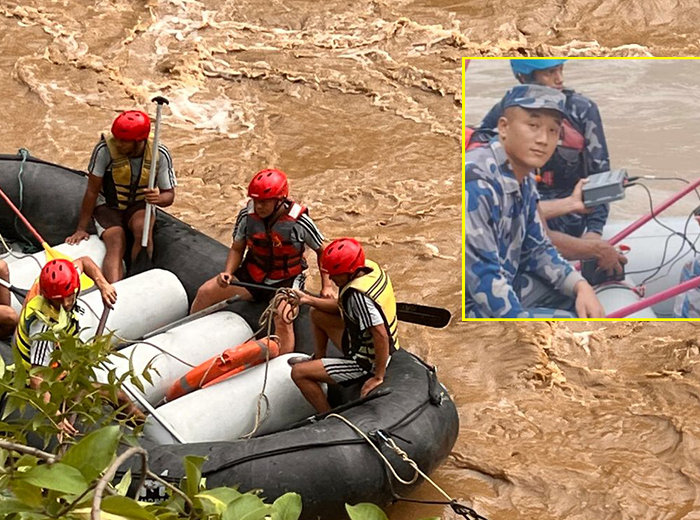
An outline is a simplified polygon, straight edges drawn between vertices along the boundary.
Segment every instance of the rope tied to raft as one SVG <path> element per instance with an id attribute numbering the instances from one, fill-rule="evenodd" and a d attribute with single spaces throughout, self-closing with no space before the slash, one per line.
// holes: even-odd
<path id="1" fill-rule="evenodd" d="M 273 339 L 279 342 L 279 338 L 272 334 L 272 328 L 276 317 L 281 314 L 281 318 L 285 323 L 290 324 L 298 317 L 300 304 L 299 297 L 293 289 L 289 288 L 279 288 L 262 314 L 259 320 L 260 328 L 255 335 L 264 330 L 266 331 L 266 338 L 268 342 Z M 257 398 L 255 423 L 252 430 L 240 438 L 244 439 L 248 439 L 255 435 L 262 424 L 268 417 L 270 412 L 270 406 L 269 399 L 265 393 L 268 378 L 270 355 L 270 350 L 268 347 L 265 352 L 266 356 L 265 363 L 265 370 L 262 388 Z"/>
<path id="2" fill-rule="evenodd" d="M 24 167 L 31 154 L 26 148 L 21 148 L 18 150 L 18 154 L 22 157 L 19 168 L 18 177 L 17 176 L 19 187 L 18 192 L 19 202 L 17 208 L 21 212 L 23 208 L 23 201 L 24 197 L 23 190 L 23 181 L 22 179 L 24 171 Z M 22 252 L 37 252 L 37 249 L 30 239 L 25 235 L 19 223 L 19 219 L 17 215 L 14 216 L 14 224 L 15 230 L 20 239 L 25 242 L 21 244 Z"/>
<path id="3" fill-rule="evenodd" d="M 488 520 L 471 508 L 456 501 L 426 474 L 421 470 L 416 462 L 410 458 L 406 452 L 398 446 L 392 438 L 387 433 L 377 429 L 373 434 L 382 442 L 405 462 L 409 464 L 414 470 L 414 475 L 412 479 L 408 481 L 400 477 L 391 463 L 381 451 L 374 441 L 357 426 L 345 417 L 338 414 L 329 414 L 326 419 L 333 417 L 342 421 L 354 430 L 367 442 L 383 461 L 386 467 L 398 482 L 404 485 L 412 485 L 417 481 L 419 476 L 422 477 L 447 499 L 444 501 L 434 501 L 429 503 L 441 505 L 449 505 L 455 513 L 468 520 Z M 394 493 L 392 487 L 392 492 L 397 499 L 404 500 L 399 496 Z"/>

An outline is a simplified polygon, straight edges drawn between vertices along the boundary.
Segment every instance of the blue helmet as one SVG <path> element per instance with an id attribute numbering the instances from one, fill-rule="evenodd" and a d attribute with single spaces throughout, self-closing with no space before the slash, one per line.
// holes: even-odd
<path id="1" fill-rule="evenodd" d="M 537 70 L 544 70 L 552 68 L 564 63 L 568 59 L 511 59 L 510 61 L 513 72 L 516 77 L 520 74 L 528 76 Z"/>

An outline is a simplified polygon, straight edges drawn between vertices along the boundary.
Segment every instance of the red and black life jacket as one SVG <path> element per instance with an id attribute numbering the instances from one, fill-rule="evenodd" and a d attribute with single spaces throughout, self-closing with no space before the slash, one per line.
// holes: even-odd
<path id="1" fill-rule="evenodd" d="M 292 241 L 292 230 L 298 219 L 307 212 L 307 208 L 291 201 L 287 200 L 279 210 L 266 221 L 255 214 L 252 201 L 249 205 L 247 217 L 246 232 L 246 241 L 248 250 L 245 263 L 249 273 L 254 280 L 260 282 L 267 278 L 274 280 L 284 280 L 298 275 L 307 267 L 304 258 L 304 242 Z"/>

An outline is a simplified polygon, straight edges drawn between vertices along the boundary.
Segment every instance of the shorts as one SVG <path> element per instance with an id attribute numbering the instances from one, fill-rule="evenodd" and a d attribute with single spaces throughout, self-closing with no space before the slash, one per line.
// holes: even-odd
<path id="1" fill-rule="evenodd" d="M 108 229 L 114 227 L 120 227 L 127 231 L 129 231 L 128 224 L 133 215 L 138 211 L 146 208 L 146 201 L 140 201 L 124 210 L 120 210 L 103 204 L 98 206 L 94 209 L 93 216 L 95 220 L 97 232 L 99 237 Z"/>
<path id="2" fill-rule="evenodd" d="M 355 360 L 342 358 L 322 358 L 321 360 L 328 376 L 335 382 L 343 386 L 348 386 L 365 381 L 370 378 L 373 374 L 362 368 Z"/>
<path id="3" fill-rule="evenodd" d="M 246 283 L 253 283 L 268 286 L 275 289 L 284 287 L 304 290 L 306 276 L 304 272 L 293 277 L 282 280 L 273 284 L 264 284 L 253 279 L 244 262 L 233 274 L 238 281 Z M 254 302 L 269 302 L 275 295 L 275 291 L 246 287 L 252 296 Z"/>

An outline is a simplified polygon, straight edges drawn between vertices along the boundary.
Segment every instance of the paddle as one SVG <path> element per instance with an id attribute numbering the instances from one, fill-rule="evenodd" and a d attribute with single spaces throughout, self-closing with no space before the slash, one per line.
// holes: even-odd
<path id="1" fill-rule="evenodd" d="M 442 328 L 448 325 L 451 319 L 451 314 L 447 309 L 408 303 L 399 302 L 397 305 L 397 318 L 401 321 L 437 328 Z M 233 280 L 229 284 L 246 288 L 253 288 L 271 291 L 277 291 L 276 287 Z M 313 296 L 317 296 L 310 293 Z"/>
<path id="2" fill-rule="evenodd" d="M 156 208 L 151 204 L 147 202 L 145 212 L 143 233 L 141 239 L 141 249 L 134 260 L 132 262 L 130 272 L 131 275 L 137 274 L 152 268 L 152 258 L 149 256 L 147 248 L 149 239 L 152 215 Z M 153 189 L 155 185 L 157 176 L 157 165 L 159 157 L 159 140 L 160 126 L 162 114 L 162 106 L 170 103 L 165 97 L 157 96 L 151 100 L 157 104 L 156 117 L 153 142 L 152 141 L 151 162 L 148 185 L 149 190 Z M 139 237 L 134 237 L 135 240 Z"/>
<path id="3" fill-rule="evenodd" d="M 8 282 L 0 278 L 0 284 L 6 288 L 20 299 L 20 303 L 22 303 L 26 297 L 29 291 L 27 290 L 20 289 L 12 285 Z"/>
<path id="4" fill-rule="evenodd" d="M 21 213 L 8 196 L 0 188 L 0 195 L 17 216 L 40 243 L 45 251 L 47 259 L 47 262 L 56 259 L 65 259 L 73 262 L 73 259 L 66 255 L 49 246 L 47 242 L 42 238 L 36 230 L 30 223 Z M 80 281 L 82 290 L 88 289 L 94 285 L 94 283 L 88 276 L 83 273 L 81 273 Z"/>

